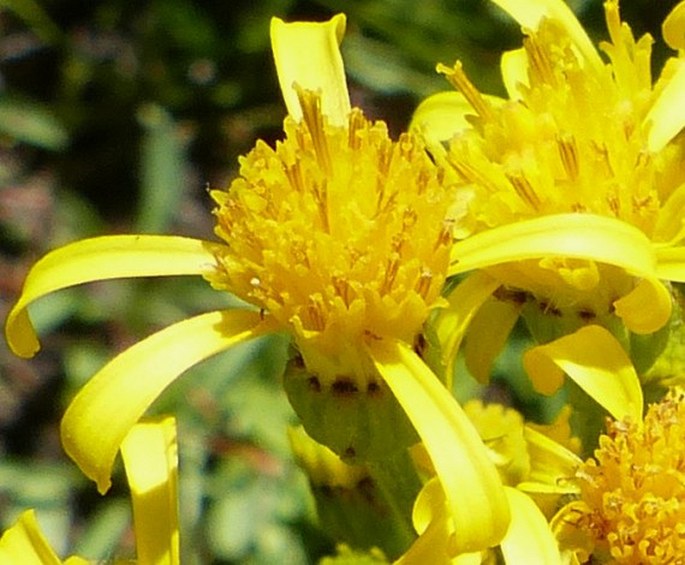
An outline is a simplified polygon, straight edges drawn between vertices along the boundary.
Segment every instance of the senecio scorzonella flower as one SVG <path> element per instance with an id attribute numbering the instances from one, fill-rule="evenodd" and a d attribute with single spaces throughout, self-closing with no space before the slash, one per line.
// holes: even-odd
<path id="1" fill-rule="evenodd" d="M 601 436 L 593 458 L 588 459 L 576 472 L 576 482 L 580 491 L 578 498 L 564 506 L 553 520 L 552 524 L 563 552 L 576 558 L 576 562 L 609 563 L 620 565 L 636 565 L 680 563 L 685 553 L 685 463 L 683 458 L 685 435 L 685 390 L 675 387 L 660 402 L 650 405 L 643 420 L 628 419 L 608 422 L 607 434 Z"/>
<path id="2" fill-rule="evenodd" d="M 383 122 L 369 122 L 359 110 L 350 108 L 339 44 L 344 33 L 345 19 L 341 14 L 324 23 L 286 23 L 274 18 L 270 31 L 277 70 L 288 112 L 284 139 L 272 148 L 261 142 L 241 160 L 240 177 L 226 190 L 213 190 L 218 243 L 171 236 L 109 236 L 77 242 L 51 252 L 34 266 L 5 326 L 9 344 L 18 355 L 31 356 L 39 347 L 25 307 L 51 291 L 88 281 L 129 276 L 201 275 L 219 290 L 235 294 L 251 306 L 201 314 L 175 324 L 139 342 L 108 363 L 77 393 L 62 421 L 62 441 L 68 453 L 103 492 L 107 490 L 116 453 L 128 431 L 169 383 L 192 365 L 237 344 L 274 331 L 290 334 L 296 352 L 285 379 L 286 390 L 307 431 L 349 461 L 390 457 L 389 445 L 403 451 L 419 437 L 424 442 L 444 491 L 454 521 L 458 551 L 473 551 L 497 544 L 508 527 L 509 509 L 503 486 L 481 440 L 456 400 L 414 350 L 414 343 L 431 311 L 444 305 L 440 293 L 447 276 L 452 239 L 450 211 L 454 198 L 440 168 L 427 156 L 420 138 L 407 133 L 392 141 Z M 353 400 L 369 416 L 353 420 L 345 408 Z M 335 415 L 322 423 L 310 415 L 331 412 Z M 321 427 L 334 430 L 321 438 Z"/>
<path id="3" fill-rule="evenodd" d="M 667 326 L 673 308 L 668 281 L 685 281 L 683 139 L 680 131 L 685 121 L 681 100 L 685 91 L 685 60 L 681 58 L 683 19 L 677 16 L 680 5 L 664 23 L 665 40 L 679 53 L 668 60 L 656 82 L 651 77 L 651 36 L 635 40 L 629 27 L 620 21 L 618 0 L 604 3 L 609 39 L 596 48 L 563 0 L 492 0 L 523 25 L 523 47 L 502 55 L 502 73 L 508 99 L 483 95 L 470 82 L 460 64 L 437 67 L 459 91 L 427 100 L 417 111 L 413 125 L 425 134 L 434 156 L 459 183 L 460 216 L 454 231 L 459 240 L 452 248 L 451 274 L 474 271 L 456 290 L 441 324 L 454 353 L 468 325 L 466 362 L 477 377 L 485 380 L 492 360 L 519 316 L 523 315 L 534 338 L 545 345 L 531 351 L 523 360 L 538 389 L 549 394 L 561 386 L 564 371 L 597 400 L 622 396 L 624 401 L 606 407 L 615 417 L 640 414 L 642 402 L 632 361 L 647 368 L 652 359 L 630 359 L 633 335 L 650 335 Z M 607 376 L 623 371 L 621 382 Z M 445 130 L 450 115 L 455 128 Z"/>

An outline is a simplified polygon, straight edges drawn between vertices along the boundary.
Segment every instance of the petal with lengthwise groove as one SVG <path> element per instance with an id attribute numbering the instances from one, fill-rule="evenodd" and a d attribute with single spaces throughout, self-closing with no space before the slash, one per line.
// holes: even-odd
<path id="1" fill-rule="evenodd" d="M 134 425 L 122 442 L 121 451 L 132 498 L 137 560 L 139 564 L 152 563 L 159 565 L 176 565 L 180 564 L 179 547 L 178 501 L 178 460 L 176 434 L 176 423 L 174 417 L 166 417 L 161 420 L 145 422 Z"/>
<path id="2" fill-rule="evenodd" d="M 628 356 L 616 339 L 610 332 L 601 326 L 589 325 L 549 343 L 532 348 L 524 354 L 523 363 L 537 389 L 544 393 L 552 393 L 558 388 L 565 373 L 589 395 L 616 419 L 622 419 L 627 416 L 636 421 L 641 420 L 643 409 L 643 395 L 638 376 Z"/>
<path id="3" fill-rule="evenodd" d="M 188 368 L 213 355 L 240 343 L 277 329 L 272 319 L 263 320 L 258 312 L 237 309 L 211 312 L 181 321 L 146 338 L 118 355 L 89 380 L 77 394 L 67 409 L 61 424 L 62 442 L 66 452 L 74 459 L 86 476 L 95 481 L 101 494 L 110 488 L 112 467 L 122 442 L 132 427 L 167 386 Z"/>
<path id="4" fill-rule="evenodd" d="M 215 262 L 211 249 L 215 244 L 185 237 L 142 235 L 101 236 L 78 241 L 49 252 L 32 267 L 27 276 L 20 297 L 8 315 L 5 326 L 6 338 L 12 350 L 21 357 L 31 357 L 41 348 L 27 312 L 27 305 L 44 296 L 62 289 L 89 282 L 119 278 L 180 275 L 199 275 L 209 270 Z"/>
<path id="5" fill-rule="evenodd" d="M 454 244 L 451 252 L 453 260 L 449 274 L 452 275 L 484 267 L 529 259 L 552 257 L 563 257 L 590 260 L 617 266 L 634 275 L 652 278 L 655 274 L 656 258 L 651 242 L 642 231 L 630 224 L 614 218 L 584 213 L 550 215 L 500 226 L 476 234 Z"/>
<path id="6" fill-rule="evenodd" d="M 455 553 L 469 553 L 487 548 L 499 543 L 507 530 L 510 517 L 507 499 L 499 476 L 479 435 L 457 401 L 419 357 L 404 343 L 381 340 L 370 344 L 371 356 L 377 369 L 390 388 L 419 434 L 432 461 L 445 493 L 451 518 L 455 524 Z"/>
<path id="7" fill-rule="evenodd" d="M 298 121 L 302 119 L 302 110 L 295 85 L 302 89 L 320 93 L 323 113 L 329 120 L 331 124 L 338 125 L 345 124 L 350 110 L 350 104 L 342 58 L 339 47 L 344 35 L 346 24 L 345 14 L 338 14 L 326 22 L 299 22 L 287 23 L 275 16 L 271 22 L 271 43 L 281 90 L 289 115 Z"/>

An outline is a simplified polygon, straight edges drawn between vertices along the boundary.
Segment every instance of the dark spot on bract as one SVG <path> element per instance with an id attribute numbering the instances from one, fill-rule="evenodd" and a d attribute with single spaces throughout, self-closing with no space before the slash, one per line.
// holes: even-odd
<path id="1" fill-rule="evenodd" d="M 500 287 L 492 294 L 495 298 L 501 301 L 508 302 L 518 305 L 524 305 L 528 299 L 528 294 L 524 291 L 504 287 Z"/>
<path id="2" fill-rule="evenodd" d="M 347 377 L 338 377 L 333 383 L 331 387 L 332 391 L 334 395 L 342 396 L 346 396 L 351 395 L 358 393 L 358 388 L 356 383 L 351 379 Z"/>
<path id="3" fill-rule="evenodd" d="M 414 344 L 414 350 L 416 354 L 420 357 L 422 357 L 425 351 L 427 346 L 427 342 L 423 334 L 418 334 L 415 339 Z"/>
<path id="4" fill-rule="evenodd" d="M 539 306 L 540 310 L 546 315 L 550 315 L 558 317 L 562 316 L 562 311 L 545 301 L 540 301 Z"/>
<path id="5" fill-rule="evenodd" d="M 291 358 L 290 362 L 294 368 L 299 369 L 303 369 L 305 368 L 305 364 L 303 358 L 301 354 L 297 353 Z"/>
<path id="6" fill-rule="evenodd" d="M 356 450 L 353 446 L 349 446 L 344 450 L 343 459 L 351 459 L 355 457 L 356 455 Z"/>
<path id="7" fill-rule="evenodd" d="M 314 392 L 320 392 L 321 390 L 321 384 L 317 376 L 311 376 L 307 379 L 307 383 L 310 390 Z"/>
<path id="8" fill-rule="evenodd" d="M 370 396 L 378 396 L 381 394 L 382 390 L 380 384 L 374 381 L 372 381 L 367 384 L 367 394 Z"/>
<path id="9" fill-rule="evenodd" d="M 577 313 L 580 319 L 587 322 L 594 320 L 596 317 L 596 313 L 593 311 L 589 309 L 582 309 L 577 312 Z"/>

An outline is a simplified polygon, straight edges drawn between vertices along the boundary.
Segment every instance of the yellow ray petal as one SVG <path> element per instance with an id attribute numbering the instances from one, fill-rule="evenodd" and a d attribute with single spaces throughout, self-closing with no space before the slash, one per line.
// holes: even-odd
<path id="1" fill-rule="evenodd" d="M 680 247 L 662 248 L 658 248 L 656 252 L 657 258 L 657 275 L 659 278 L 676 282 L 685 283 L 685 245 Z"/>
<path id="2" fill-rule="evenodd" d="M 344 35 L 346 24 L 345 14 L 338 14 L 328 21 L 323 23 L 305 22 L 286 23 L 281 19 L 274 17 L 271 22 L 271 41 L 279 82 L 288 112 L 296 120 L 302 120 L 302 111 L 297 93 L 293 87 L 296 83 L 302 89 L 321 92 L 322 110 L 332 124 L 341 125 L 345 123 L 350 110 L 350 104 L 342 58 L 339 47 Z"/>
<path id="3" fill-rule="evenodd" d="M 631 331 L 637 334 L 650 334 L 665 326 L 670 318 L 672 309 L 672 300 L 669 291 L 658 279 L 648 278 L 640 281 L 636 287 L 628 294 L 613 303 L 616 315 L 623 319 L 626 327 Z"/>
<path id="4" fill-rule="evenodd" d="M 431 145 L 450 140 L 454 135 L 470 126 L 466 116 L 475 115 L 474 109 L 461 92 L 447 91 L 434 94 L 423 100 L 416 109 L 413 115 L 410 128 L 419 130 Z"/>
<path id="5" fill-rule="evenodd" d="M 96 482 L 100 492 L 105 493 L 110 485 L 111 470 L 116 455 L 125 436 L 156 398 L 174 379 L 191 366 L 223 350 L 274 329 L 272 320 L 268 319 L 260 324 L 260 314 L 244 310 L 227 310 L 208 313 L 175 324 L 139 342 L 113 359 L 94 376 L 79 392 L 68 407 L 61 424 L 62 440 L 65 450 L 76 462 L 85 474 Z"/>
<path id="6" fill-rule="evenodd" d="M 582 328 L 573 333 L 541 346 L 534 347 L 524 354 L 524 365 L 539 391 L 547 393 L 554 390 L 546 383 L 549 379 L 556 386 L 562 370 L 616 419 L 621 419 L 628 416 L 635 421 L 642 419 L 643 401 L 642 391 L 638 377 L 628 356 L 612 334 L 604 328 L 596 325 L 591 325 Z"/>
<path id="7" fill-rule="evenodd" d="M 513 488 L 505 487 L 506 492 L 511 509 L 512 517 L 508 531 L 501 543 L 501 548 L 505 563 L 512 565 L 524 564 L 531 565 L 549 565 L 562 564 L 555 538 L 545 517 L 533 501 L 528 496 Z"/>
<path id="8" fill-rule="evenodd" d="M 507 12 L 524 28 L 536 31 L 543 18 L 553 19 L 560 23 L 588 64 L 598 70 L 603 67 L 603 63 L 594 45 L 575 15 L 563 0 L 494 0 L 492 1 Z"/>
<path id="9" fill-rule="evenodd" d="M 135 277 L 200 274 L 208 270 L 215 262 L 211 249 L 214 244 L 194 239 L 170 236 L 126 235 L 122 236 L 106 236 L 82 240 L 66 245 L 48 253 L 34 265 L 27 275 L 21 295 L 9 314 L 5 326 L 6 338 L 12 350 L 19 356 L 30 357 L 36 353 L 40 347 L 26 309 L 31 302 L 52 292 L 72 286 L 93 281 L 127 277 Z"/>
<path id="10" fill-rule="evenodd" d="M 648 149 L 654 153 L 658 152 L 681 131 L 685 123 L 685 106 L 682 101 L 685 90 L 685 61 L 680 61 L 679 67 L 658 95 L 644 119 L 644 124 L 649 128 L 648 139 Z"/>
<path id="11" fill-rule="evenodd" d="M 531 469 L 526 481 L 515 485 L 520 490 L 532 493 L 553 493 L 558 494 L 577 493 L 579 490 L 573 478 L 582 461 L 578 456 L 555 441 L 526 425 L 523 430 L 531 463 Z"/>
<path id="12" fill-rule="evenodd" d="M 160 421 L 141 423 L 133 426 L 122 442 L 121 450 L 132 498 L 137 554 L 137 561 L 142 564 L 171 565 L 179 565 L 178 497 L 177 493 L 178 467 L 176 436 L 176 425 L 174 417 L 166 417 Z"/>
<path id="13" fill-rule="evenodd" d="M 433 477 L 423 486 L 416 499 L 413 509 L 413 524 L 419 536 L 412 544 L 405 554 L 395 561 L 394 565 L 410 565 L 416 563 L 443 563 L 449 558 L 449 539 L 452 534 L 451 525 L 446 509 L 444 492 L 437 477 Z"/>
<path id="14" fill-rule="evenodd" d="M 685 50 L 685 2 L 679 2 L 671 11 L 662 23 L 662 32 L 665 42 L 674 50 Z"/>
<path id="15" fill-rule="evenodd" d="M 677 189 L 670 193 L 666 201 L 663 203 L 654 228 L 652 239 L 659 245 L 675 245 L 685 238 L 685 216 L 682 211 L 685 210 L 685 184 L 681 184 Z"/>
<path id="16" fill-rule="evenodd" d="M 506 51 L 502 54 L 500 65 L 503 81 L 510 99 L 515 100 L 522 100 L 521 85 L 528 85 L 529 81 L 528 72 L 528 58 L 524 48 L 514 50 Z"/>
<path id="17" fill-rule="evenodd" d="M 490 300 L 485 302 L 475 316 L 468 328 L 468 336 L 464 349 L 464 356 L 467 367 L 472 375 L 481 383 L 487 383 L 489 378 L 494 360 L 502 350 L 518 318 L 523 307 L 523 303 L 516 303 L 497 300 Z"/>
<path id="18" fill-rule="evenodd" d="M 502 539 L 509 522 L 509 510 L 501 481 L 478 434 L 458 403 L 417 355 L 405 344 L 383 340 L 372 344 L 370 350 L 375 366 L 393 392 L 423 441 L 445 492 L 451 517 L 454 523 L 457 552 L 473 552 L 495 545 Z"/>
<path id="19" fill-rule="evenodd" d="M 38 524 L 33 510 L 27 510 L 21 514 L 16 523 L 5 532 L 0 539 L 0 563 L 11 565 L 61 565 L 61 561 L 54 552 L 43 535 Z"/>
<path id="20" fill-rule="evenodd" d="M 551 257 L 562 257 L 592 260 L 618 266 L 635 275 L 649 277 L 654 276 L 656 261 L 655 255 L 650 241 L 644 233 L 630 224 L 613 218 L 589 214 L 572 213 L 545 216 L 501 226 L 476 234 L 454 244 L 452 248 L 453 262 L 450 271 L 451 275 L 489 266 L 528 259 Z"/>
<path id="21" fill-rule="evenodd" d="M 479 271 L 467 277 L 448 295 L 448 306 L 439 311 L 434 323 L 435 330 L 442 350 L 442 360 L 446 367 L 446 388 L 451 389 L 454 366 L 463 337 L 473 318 L 483 304 L 501 284 L 486 273 Z"/>

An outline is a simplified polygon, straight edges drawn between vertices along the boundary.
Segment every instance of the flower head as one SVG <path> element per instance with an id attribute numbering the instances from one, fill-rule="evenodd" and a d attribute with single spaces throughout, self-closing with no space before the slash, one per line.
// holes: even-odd
<path id="1" fill-rule="evenodd" d="M 397 142 L 390 141 L 385 123 L 368 121 L 357 108 L 351 112 L 344 126 L 331 125 L 321 112 L 319 96 L 309 92 L 300 93 L 304 117 L 300 123 L 288 118 L 285 125 L 286 139 L 272 148 L 261 142 L 241 161 L 241 176 L 225 191 L 214 190 L 211 195 L 216 202 L 217 234 L 227 245 L 217 248 L 217 271 L 208 276 L 214 287 L 228 290 L 270 313 L 286 329 L 292 332 L 308 369 L 327 382 L 342 374 L 363 382 L 373 373 L 365 360 L 365 344 L 378 339 L 396 339 L 412 344 L 432 308 L 441 304 L 440 294 L 447 272 L 451 242 L 447 213 L 453 195 L 441 183 L 441 173 L 425 154 L 422 144 L 412 134 L 403 134 Z"/>
<path id="2" fill-rule="evenodd" d="M 617 1 L 604 4 L 610 40 L 599 45 L 610 61 L 605 65 L 596 52 L 578 37 L 576 21 L 571 14 L 544 13 L 526 32 L 523 48 L 503 56 L 503 74 L 510 98 L 503 101 L 482 97 L 469 81 L 458 63 L 454 68 L 438 67 L 467 99 L 476 115 L 470 126 L 452 138 L 446 161 L 469 188 L 468 207 L 462 222 L 469 235 L 496 227 L 557 214 L 559 225 L 571 214 L 590 214 L 619 220 L 638 229 L 656 246 L 673 246 L 683 241 L 685 229 L 680 213 L 683 199 L 682 144 L 665 139 L 655 113 L 661 105 L 680 60 L 670 60 L 656 85 L 652 81 L 650 65 L 652 39 L 646 35 L 636 41 L 627 25 L 620 21 Z M 670 311 L 668 300 L 659 301 L 649 317 L 615 303 L 632 292 L 646 273 L 630 272 L 609 249 L 604 260 L 599 256 L 603 242 L 596 241 L 598 249 L 527 258 L 524 252 L 510 264 L 493 265 L 489 271 L 507 285 L 524 289 L 559 311 L 572 308 L 594 318 L 617 313 L 630 329 L 642 334 L 651 332 L 666 324 Z M 501 2 L 518 19 L 524 17 L 515 8 L 525 2 Z M 454 258 L 460 259 L 457 245 Z"/>
<path id="3" fill-rule="evenodd" d="M 607 434 L 600 437 L 599 447 L 594 454 L 577 472 L 576 477 L 581 497 L 562 509 L 553 522 L 563 550 L 576 553 L 582 562 L 590 557 L 619 564 L 650 564 L 676 562 L 685 552 L 685 467 L 683 460 L 685 429 L 685 391 L 677 388 L 670 391 L 662 401 L 650 406 L 643 421 L 613 421 L 609 423 Z"/>
<path id="4" fill-rule="evenodd" d="M 483 330 L 495 324 L 510 328 L 518 315 L 523 315 L 535 339 L 542 343 L 572 337 L 563 347 L 566 352 L 580 349 L 586 327 L 608 330 L 626 350 L 632 334 L 651 334 L 666 326 L 673 308 L 669 287 L 658 279 L 685 280 L 685 225 L 682 213 L 685 191 L 682 138 L 676 135 L 685 123 L 680 101 L 685 83 L 685 66 L 680 56 L 669 59 L 657 81 L 652 80 L 650 65 L 652 40 L 648 35 L 636 40 L 627 25 L 620 20 L 617 0 L 604 3 L 609 40 L 600 44 L 606 63 L 568 7 L 562 0 L 493 0 L 521 23 L 525 36 L 523 48 L 503 54 L 502 72 L 509 99 L 485 96 L 469 81 L 460 64 L 437 67 L 459 91 L 442 110 L 435 100 L 418 109 L 413 123 L 426 134 L 435 155 L 461 185 L 459 193 L 460 217 L 454 229 L 462 239 L 452 247 L 452 274 L 479 269 L 492 288 L 471 299 L 471 312 L 461 306 L 461 319 L 470 318 L 491 295 L 503 305 L 486 307 L 476 325 L 480 330 L 473 340 L 485 343 L 494 354 L 507 335 L 496 331 L 497 345 Z M 432 135 L 430 125 L 452 114 L 455 126 L 446 151 L 440 143 L 447 134 L 442 130 Z M 469 363 L 478 377 L 486 378 L 492 357 Z M 551 393 L 562 381 L 555 379 L 548 383 L 533 375 L 539 389 Z M 681 19 L 670 17 L 669 36 L 673 38 L 682 27 Z M 457 345 L 461 335 L 450 338 Z"/>
<path id="5" fill-rule="evenodd" d="M 272 46 L 289 115 L 285 123 L 285 139 L 272 149 L 262 142 L 242 161 L 241 176 L 227 191 L 215 191 L 218 243 L 168 236 L 110 236 L 76 242 L 49 253 L 33 267 L 5 325 L 9 344 L 16 353 L 29 357 L 39 349 L 26 306 L 47 293 L 84 282 L 128 276 L 203 275 L 218 289 L 232 291 L 256 306 L 211 312 L 186 319 L 147 337 L 113 359 L 80 390 L 65 413 L 61 428 L 64 448 L 103 493 L 109 488 L 114 460 L 129 431 L 166 387 L 189 367 L 230 347 L 268 332 L 288 331 L 300 353 L 293 358 L 297 369 L 307 370 L 306 383 L 314 393 L 321 390 L 335 397 L 332 408 L 318 399 L 313 412 L 327 414 L 335 433 L 344 437 L 336 451 L 353 456 L 381 421 L 392 432 L 392 422 L 380 416 L 353 425 L 337 411 L 352 397 L 379 397 L 395 404 L 409 428 L 423 440 L 442 484 L 456 526 L 458 547 L 476 550 L 499 542 L 507 527 L 510 513 L 502 485 L 482 442 L 451 393 L 413 349 L 414 341 L 431 309 L 441 305 L 440 292 L 447 273 L 451 235 L 448 226 L 449 190 L 441 186 L 441 170 L 424 154 L 421 143 L 411 134 L 390 142 L 384 125 L 367 121 L 358 110 L 350 110 L 339 47 L 346 19 L 341 15 L 321 24 L 272 22 Z"/>

